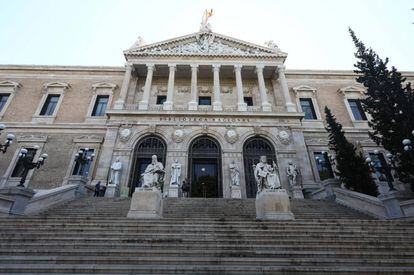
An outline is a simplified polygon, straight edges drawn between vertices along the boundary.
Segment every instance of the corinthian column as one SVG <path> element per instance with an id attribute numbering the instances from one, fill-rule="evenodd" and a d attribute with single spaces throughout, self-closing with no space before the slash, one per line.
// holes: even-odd
<path id="1" fill-rule="evenodd" d="M 234 67 L 236 82 L 237 91 L 238 103 L 237 102 L 238 111 L 247 111 L 247 105 L 244 101 L 244 95 L 243 91 L 242 78 L 241 73 L 242 65 L 235 65 Z"/>
<path id="2" fill-rule="evenodd" d="M 263 111 L 267 112 L 271 111 L 271 106 L 269 102 L 267 97 L 264 79 L 263 73 L 264 65 L 257 65 L 256 67 L 256 71 L 258 79 L 259 91 L 260 92 L 262 109 Z"/>
<path id="3" fill-rule="evenodd" d="M 214 64 L 212 65 L 213 69 L 214 87 L 214 95 L 213 110 L 220 111 L 222 110 L 221 94 L 220 87 L 220 81 L 219 77 L 220 65 L 216 64 Z"/>
<path id="4" fill-rule="evenodd" d="M 147 73 L 145 85 L 142 99 L 139 103 L 139 110 L 148 110 L 149 100 L 151 88 L 152 83 L 153 73 L 155 69 L 155 65 L 153 64 L 147 64 Z"/>
<path id="5" fill-rule="evenodd" d="M 123 109 L 126 99 L 129 87 L 131 76 L 133 68 L 132 64 L 127 64 L 125 73 L 121 89 L 119 99 L 117 100 L 116 101 L 114 105 L 114 109 Z"/>
<path id="6" fill-rule="evenodd" d="M 198 93 L 197 86 L 197 78 L 198 68 L 198 64 L 191 64 L 191 99 L 189 103 L 188 104 L 188 110 L 197 110 L 198 105 L 197 100 Z"/>
<path id="7" fill-rule="evenodd" d="M 279 65 L 277 68 L 278 78 L 279 84 L 281 88 L 284 99 L 287 112 L 297 112 L 296 107 L 294 103 L 292 103 L 291 97 L 289 91 L 285 75 L 285 66 L 283 65 Z"/>
<path id="8" fill-rule="evenodd" d="M 167 96 L 166 100 L 163 105 L 163 109 L 166 110 L 171 110 L 173 109 L 173 105 L 174 87 L 175 74 L 176 68 L 176 64 L 169 64 L 169 75 L 167 92 Z"/>

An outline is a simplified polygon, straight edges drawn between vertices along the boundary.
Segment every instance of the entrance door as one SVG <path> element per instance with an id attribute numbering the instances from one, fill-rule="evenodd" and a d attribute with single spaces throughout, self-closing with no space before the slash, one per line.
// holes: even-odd
<path id="1" fill-rule="evenodd" d="M 260 156 L 266 156 L 269 164 L 273 162 L 277 163 L 274 147 L 272 145 L 269 141 L 261 137 L 253 137 L 248 140 L 244 143 L 243 150 L 244 169 L 245 173 L 246 187 L 246 194 L 248 198 L 255 198 L 257 191 L 257 186 L 255 181 L 254 174 L 253 165 L 257 164 L 260 160 Z"/>
<path id="2" fill-rule="evenodd" d="M 191 143 L 189 150 L 189 164 L 190 194 L 191 197 L 222 197 L 221 168 L 221 152 L 220 147 L 217 141 L 207 136 L 203 136 L 198 138 Z"/>
<path id="3" fill-rule="evenodd" d="M 159 162 L 163 163 L 165 166 L 166 146 L 164 142 L 161 138 L 155 136 L 148 136 L 141 139 L 137 144 L 134 150 L 133 159 L 133 163 L 129 185 L 129 196 L 131 196 L 136 188 L 141 186 L 141 175 L 145 170 L 147 166 L 151 163 L 151 159 L 152 155 L 156 155 Z"/>

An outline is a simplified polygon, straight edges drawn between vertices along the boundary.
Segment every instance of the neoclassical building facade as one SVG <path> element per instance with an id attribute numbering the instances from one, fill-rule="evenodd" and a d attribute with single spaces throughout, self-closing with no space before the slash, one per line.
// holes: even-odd
<path id="1" fill-rule="evenodd" d="M 355 73 L 347 71 L 286 70 L 284 63 L 288 55 L 271 43 L 261 46 L 209 31 L 200 32 L 152 44 L 137 43 L 124 52 L 126 67 L 100 67 L 26 66 L 0 65 L 0 122 L 7 125 L 0 138 L 4 138 L 6 133 L 15 133 L 16 141 L 0 159 L 0 186 L 13 185 L 20 181 L 21 169 L 18 159 L 19 150 L 24 146 L 35 161 L 43 152 L 50 155 L 42 169 L 29 172 L 26 183 L 33 189 L 48 189 L 68 183 L 72 177 L 83 175 L 91 185 L 99 182 L 107 184 L 111 165 L 118 157 L 123 165 L 120 175 L 121 194 L 131 195 L 135 187 L 140 186 L 140 177 L 154 154 L 166 169 L 164 190 L 169 190 L 170 166 L 176 160 L 182 165 L 182 179 L 187 178 L 191 184 L 190 196 L 230 197 L 230 164 L 233 160 L 239 168 L 242 197 L 254 197 L 257 192 L 252 169 L 262 155 L 266 155 L 269 161 L 277 163 L 281 184 L 289 190 L 286 169 L 289 161 L 295 162 L 300 172 L 299 180 L 305 195 L 319 188 L 321 181 L 334 176 L 328 159 L 322 152 L 329 151 L 323 111 L 324 106 L 330 107 L 344 127 L 348 137 L 367 155 L 377 149 L 385 153 L 368 138 L 368 115 L 363 112 L 359 101 L 363 96 L 363 89 L 355 80 Z M 77 152 L 86 148 L 96 156 L 85 169 L 78 169 L 74 160 Z M 376 156 L 377 165 L 384 165 L 387 160 L 381 154 Z M 409 80 L 414 78 L 414 73 L 404 73 Z"/>

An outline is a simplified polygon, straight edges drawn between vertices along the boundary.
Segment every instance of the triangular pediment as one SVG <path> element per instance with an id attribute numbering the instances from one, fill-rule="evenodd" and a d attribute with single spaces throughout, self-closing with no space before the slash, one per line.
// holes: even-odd
<path id="1" fill-rule="evenodd" d="M 184 36 L 147 45 L 135 46 L 125 51 L 124 50 L 125 58 L 141 56 L 196 56 L 219 57 L 249 57 L 282 58 L 286 58 L 287 54 L 279 50 L 279 48 L 273 44 L 270 44 L 270 47 L 262 46 L 212 32 L 199 32 Z"/>

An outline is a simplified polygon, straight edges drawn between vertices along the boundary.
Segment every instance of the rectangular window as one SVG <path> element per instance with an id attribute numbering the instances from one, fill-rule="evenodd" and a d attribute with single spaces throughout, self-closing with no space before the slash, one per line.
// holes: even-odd
<path id="1" fill-rule="evenodd" d="M 57 104 L 59 99 L 60 95 L 49 94 L 47 97 L 45 102 L 41 110 L 40 115 L 45 116 L 51 116 L 53 115 Z"/>
<path id="2" fill-rule="evenodd" d="M 2 111 L 10 95 L 11 94 L 0 94 L 0 112 Z"/>
<path id="3" fill-rule="evenodd" d="M 356 99 L 348 99 L 348 102 L 355 120 L 367 120 L 367 118 L 364 111 L 363 110 L 360 100 Z"/>
<path id="4" fill-rule="evenodd" d="M 109 96 L 107 95 L 98 95 L 96 98 L 95 104 L 93 109 L 92 116 L 104 116 L 107 106 L 109 98 Z"/>
<path id="5" fill-rule="evenodd" d="M 167 97 L 164 95 L 161 95 L 157 96 L 156 104 L 159 105 L 163 105 L 166 100 Z"/>
<path id="6" fill-rule="evenodd" d="M 251 97 L 244 97 L 244 101 L 247 105 L 248 106 L 253 106 L 253 98 Z"/>
<path id="7" fill-rule="evenodd" d="M 324 180 L 330 178 L 334 178 L 334 175 L 332 169 L 331 164 L 329 160 L 327 155 L 320 152 L 314 152 L 314 156 L 320 180 Z"/>
<path id="8" fill-rule="evenodd" d="M 74 169 L 72 173 L 72 175 L 75 175 L 87 177 L 88 176 L 91 163 L 91 161 L 90 161 L 87 163 L 82 164 L 78 162 L 75 163 Z M 87 153 L 86 157 L 90 157 L 93 153 L 94 151 L 93 149 L 89 149 L 87 152 Z"/>
<path id="9" fill-rule="evenodd" d="M 11 177 L 22 177 L 22 176 L 24 169 L 23 163 L 21 159 L 19 159 L 12 173 Z M 33 162 L 33 160 L 37 150 L 33 148 L 26 148 L 28 151 L 26 157 L 29 162 Z"/>
<path id="10" fill-rule="evenodd" d="M 300 103 L 302 111 L 305 113 L 305 117 L 304 118 L 309 120 L 313 120 L 317 119 L 315 111 L 312 100 L 311 98 L 300 98 Z"/>
<path id="11" fill-rule="evenodd" d="M 384 157 L 382 153 L 377 154 L 371 153 L 370 152 L 370 157 L 372 161 L 376 176 L 377 176 L 378 180 L 383 181 L 393 181 L 393 178 L 391 174 L 391 170 Z"/>
<path id="12" fill-rule="evenodd" d="M 207 96 L 200 96 L 199 99 L 199 105 L 211 105 L 211 97 Z"/>

